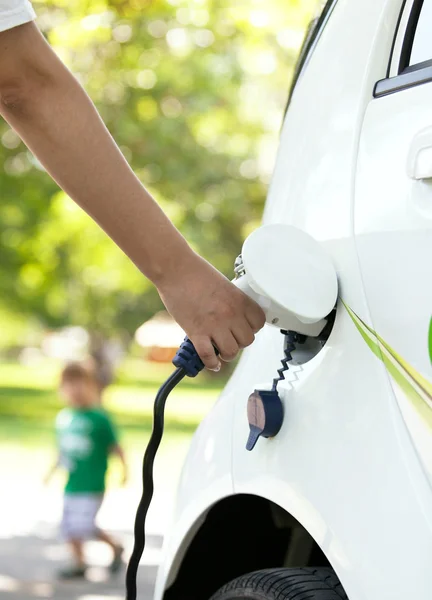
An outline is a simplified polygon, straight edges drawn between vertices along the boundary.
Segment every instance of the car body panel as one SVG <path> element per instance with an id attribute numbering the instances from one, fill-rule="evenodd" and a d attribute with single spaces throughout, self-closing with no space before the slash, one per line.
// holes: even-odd
<path id="1" fill-rule="evenodd" d="M 432 484 L 432 371 L 428 345 L 428 335 L 432 309 L 431 261 L 432 255 L 432 184 L 430 179 L 414 180 L 408 176 L 408 161 L 412 145 L 432 123 L 432 83 L 423 85 L 373 100 L 368 107 L 364 122 L 358 165 L 355 221 L 357 244 L 366 294 L 374 328 L 387 346 L 405 362 L 417 382 L 419 398 L 417 402 L 404 392 L 393 378 L 392 386 L 425 468 Z"/>
<path id="2" fill-rule="evenodd" d="M 264 223 L 282 222 L 299 227 L 320 241 L 330 254 L 338 274 L 340 296 L 334 328 L 323 350 L 301 367 L 292 368 L 279 386 L 286 417 L 280 433 L 272 440 L 260 439 L 252 453 L 245 450 L 248 431 L 245 402 L 256 386 L 269 387 L 283 357 L 282 338 L 278 330 L 267 325 L 252 346 L 245 351 L 232 378 L 216 406 L 199 429 L 185 468 L 191 479 L 180 488 L 175 519 L 167 542 L 164 561 L 159 571 L 155 600 L 161 600 L 165 588 L 172 582 L 182 558 L 188 533 L 222 495 L 245 493 L 259 495 L 281 506 L 301 523 L 322 549 L 352 600 L 431 600 L 432 572 L 429 565 L 432 554 L 432 492 L 394 394 L 401 391 L 392 384 L 386 365 L 371 349 L 359 329 L 359 321 L 373 327 L 354 235 L 355 195 L 360 137 L 376 80 L 385 77 L 402 0 L 339 0 L 295 89 L 283 128 L 277 161 L 264 214 Z M 215 486 L 203 474 L 209 467 L 202 456 L 208 436 L 224 436 L 232 454 L 230 463 L 225 449 L 212 455 L 217 475 Z M 384 327 L 383 335 L 396 342 Z M 286 269 L 295 257 L 288 256 Z"/>

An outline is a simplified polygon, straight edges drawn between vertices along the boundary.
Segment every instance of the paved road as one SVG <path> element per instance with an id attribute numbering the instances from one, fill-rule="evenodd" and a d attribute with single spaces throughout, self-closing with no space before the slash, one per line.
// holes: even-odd
<path id="1" fill-rule="evenodd" d="M 49 536 L 26 535 L 0 541 L 0 599 L 5 600 L 30 600 L 55 598 L 57 600 L 124 600 L 124 571 L 114 578 L 108 576 L 105 567 L 110 557 L 97 544 L 90 545 L 88 555 L 93 566 L 89 569 L 88 580 L 76 582 L 58 582 L 55 577 L 55 568 L 65 559 L 63 546 Z M 140 570 L 138 587 L 140 599 L 151 599 L 156 572 L 156 565 L 144 564 Z M 148 540 L 148 548 L 154 551 L 160 550 L 162 538 L 158 536 L 151 536 Z M 121 536 L 125 542 L 129 541 L 126 536 Z"/>
<path id="2" fill-rule="evenodd" d="M 86 546 L 86 559 L 90 567 L 86 581 L 70 582 L 59 582 L 56 577 L 56 571 L 71 560 L 68 550 L 59 538 L 57 525 L 61 512 L 61 497 L 57 490 L 32 489 L 25 493 L 16 481 L 1 498 L 0 527 L 0 600 L 30 600 L 54 598 L 58 600 L 124 600 L 124 581 L 125 569 L 115 577 L 109 576 L 106 568 L 111 558 L 110 549 L 100 542 L 88 542 Z M 160 559 L 165 515 L 171 495 L 160 492 L 150 514 L 146 548 L 139 574 L 139 599 L 151 600 L 157 566 Z M 129 556 L 133 541 L 131 532 L 139 489 L 124 490 L 116 490 L 108 494 L 100 514 L 99 524 L 122 542 L 125 548 L 125 555 Z"/>
<path id="3" fill-rule="evenodd" d="M 114 579 L 107 576 L 106 567 L 110 561 L 111 556 L 108 548 L 97 542 L 89 542 L 86 549 L 87 562 L 91 565 L 87 582 L 61 583 L 56 580 L 55 573 L 58 568 L 68 562 L 70 556 L 58 537 L 57 531 L 62 509 L 62 492 L 59 483 L 46 488 L 40 484 L 42 469 L 48 463 L 45 455 L 41 461 L 36 450 L 23 449 L 21 457 L 18 448 L 0 447 L 0 600 L 34 600 L 38 599 L 73 600 L 124 600 L 124 572 Z M 149 513 L 147 527 L 147 545 L 139 575 L 139 600 L 151 600 L 157 566 L 160 560 L 162 541 L 171 513 L 177 481 L 187 445 L 187 439 L 183 444 L 175 443 L 175 450 L 162 451 L 155 473 L 155 494 Z M 140 474 L 141 448 L 138 448 L 136 460 L 132 460 L 132 480 L 126 489 L 116 488 L 107 493 L 98 521 L 100 526 L 109 531 L 123 542 L 128 557 L 132 547 L 132 532 L 135 513 L 141 491 Z"/>

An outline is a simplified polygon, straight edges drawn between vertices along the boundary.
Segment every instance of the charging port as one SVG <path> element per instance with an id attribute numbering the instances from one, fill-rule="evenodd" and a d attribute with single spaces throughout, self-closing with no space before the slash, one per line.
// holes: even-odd
<path id="1" fill-rule="evenodd" d="M 291 352 L 292 360 L 289 364 L 296 365 L 302 365 L 313 359 L 324 347 L 330 336 L 334 326 L 336 315 L 336 308 L 334 308 L 326 319 L 327 323 L 319 335 L 315 337 L 297 334 L 295 348 Z M 289 332 L 281 331 L 287 336 Z M 285 337 L 285 344 L 288 338 Z"/>

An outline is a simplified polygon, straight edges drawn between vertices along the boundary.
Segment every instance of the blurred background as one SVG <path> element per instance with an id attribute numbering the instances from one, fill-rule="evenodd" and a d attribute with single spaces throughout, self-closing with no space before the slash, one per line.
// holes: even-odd
<path id="1" fill-rule="evenodd" d="M 123 580 L 108 581 L 102 568 L 109 559 L 97 544 L 89 544 L 89 560 L 94 566 L 87 583 L 60 585 L 53 579 L 53 568 L 67 558 L 57 535 L 64 480 L 60 474 L 48 488 L 41 483 L 54 454 L 54 419 L 62 405 L 57 393 L 58 374 L 64 362 L 92 355 L 105 386 L 104 403 L 118 424 L 130 464 L 131 479 L 123 489 L 115 463 L 110 471 L 109 490 L 100 523 L 123 537 L 127 548 L 140 489 L 140 461 L 150 432 L 153 395 L 171 369 L 169 361 L 183 334 L 164 312 L 156 291 L 96 225 L 54 184 L 7 124 L 0 120 L 0 482 L 0 598 L 76 598 L 82 600 L 123 597 Z M 324 2 L 318 0 L 34 0 L 39 26 L 58 54 L 82 82 L 133 169 L 194 248 L 229 277 L 245 236 L 259 225 L 295 63 L 308 24 Z M 167 433 L 156 468 L 156 497 L 148 524 L 152 535 L 141 582 L 151 590 L 168 511 L 173 501 L 175 485 L 191 434 L 216 399 L 230 372 L 229 366 L 218 375 L 205 374 L 180 386 L 167 405 Z"/>

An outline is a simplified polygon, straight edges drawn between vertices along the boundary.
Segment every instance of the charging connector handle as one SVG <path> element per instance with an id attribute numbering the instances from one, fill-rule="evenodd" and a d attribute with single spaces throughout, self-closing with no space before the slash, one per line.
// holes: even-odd
<path id="1" fill-rule="evenodd" d="M 177 351 L 172 363 L 178 368 L 183 368 L 187 376 L 194 377 L 204 369 L 204 364 L 200 358 L 193 344 L 190 339 L 186 337 Z M 219 353 L 215 350 L 217 354 Z"/>

